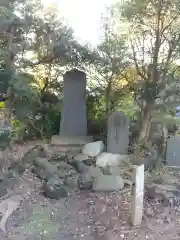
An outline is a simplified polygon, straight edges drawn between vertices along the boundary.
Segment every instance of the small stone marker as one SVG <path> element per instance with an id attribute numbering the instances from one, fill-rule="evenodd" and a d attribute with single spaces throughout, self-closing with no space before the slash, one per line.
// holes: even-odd
<path id="1" fill-rule="evenodd" d="M 131 209 L 132 213 L 131 218 L 132 224 L 133 226 L 140 225 L 142 221 L 143 209 L 144 188 L 144 165 L 140 165 L 138 166 L 133 166 L 133 174 L 132 178 L 133 182 L 132 191 L 132 198 Z"/>
<path id="2" fill-rule="evenodd" d="M 128 154 L 129 138 L 129 121 L 125 114 L 122 112 L 116 112 L 112 113 L 108 120 L 108 125 L 107 144 L 107 152 L 115 154 L 122 154 L 124 155 Z"/>
<path id="3" fill-rule="evenodd" d="M 167 150 L 166 155 L 167 165 L 169 166 L 180 167 L 180 160 L 179 155 L 180 157 L 180 136 L 173 136 L 168 140 L 167 145 Z"/>

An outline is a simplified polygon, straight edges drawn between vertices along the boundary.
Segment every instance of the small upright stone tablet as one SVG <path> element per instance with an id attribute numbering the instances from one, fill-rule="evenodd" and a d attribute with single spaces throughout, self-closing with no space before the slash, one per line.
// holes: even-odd
<path id="1" fill-rule="evenodd" d="M 115 154 L 119 154 L 126 155 L 128 154 L 129 140 L 129 120 L 123 112 L 114 112 L 109 116 L 108 123 L 107 144 L 107 152 Z"/>

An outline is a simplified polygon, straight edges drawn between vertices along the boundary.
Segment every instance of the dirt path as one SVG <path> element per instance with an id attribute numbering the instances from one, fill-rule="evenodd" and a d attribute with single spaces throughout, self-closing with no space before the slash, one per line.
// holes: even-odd
<path id="1" fill-rule="evenodd" d="M 18 210 L 13 213 L 12 217 L 8 220 L 7 227 L 7 234 L 0 233 L 0 240 L 8 239 L 11 240 L 38 240 L 42 239 L 65 240 L 70 240 L 74 239 L 83 240 L 115 240 L 126 239 L 133 240 L 137 239 L 164 240 L 171 240 L 180 239 L 180 226 L 179 224 L 180 214 L 177 210 L 170 214 L 160 205 L 156 205 L 145 203 L 145 213 L 146 217 L 140 227 L 131 227 L 129 219 L 130 219 L 130 196 L 119 196 L 118 193 L 104 194 L 94 194 L 90 192 L 74 192 L 66 199 L 62 199 L 58 201 L 50 200 L 39 194 L 41 182 L 34 178 L 32 174 L 29 172 L 16 184 L 15 191 L 21 190 L 21 194 L 25 199 Z"/>
<path id="2" fill-rule="evenodd" d="M 0 230 L 0 240 L 6 240 L 4 239 L 15 240 L 71 240 L 75 239 L 82 240 L 119 240 L 123 239 L 134 240 L 143 240 L 147 239 L 152 240 L 180 240 L 180 207 L 169 213 L 169 208 L 164 208 L 161 204 L 145 201 L 144 210 L 144 217 L 142 225 L 139 227 L 132 227 L 130 223 L 130 193 L 125 196 L 122 196 L 118 193 L 110 193 L 112 194 L 102 193 L 97 194 L 90 192 L 74 192 L 66 199 L 62 199 L 58 201 L 47 199 L 41 193 L 41 187 L 42 183 L 29 172 L 25 172 L 23 176 L 15 186 L 14 191 L 19 192 L 24 199 L 19 209 L 14 212 L 7 222 L 7 233 L 5 234 Z M 13 147 L 17 154 L 14 154 L 18 160 L 23 154 L 24 148 L 18 145 Z M 28 149 L 32 146 L 28 145 Z"/>

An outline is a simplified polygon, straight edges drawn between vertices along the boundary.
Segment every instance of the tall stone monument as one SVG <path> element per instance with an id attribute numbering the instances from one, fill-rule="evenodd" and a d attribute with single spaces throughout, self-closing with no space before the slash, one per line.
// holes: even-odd
<path id="1" fill-rule="evenodd" d="M 87 135 L 87 127 L 86 106 L 86 74 L 76 69 L 67 72 L 64 76 L 64 89 L 63 108 L 61 117 L 60 130 L 60 136 L 74 137 L 85 136 Z"/>
<path id="2" fill-rule="evenodd" d="M 129 121 L 128 119 L 123 112 L 115 112 L 111 114 L 108 120 L 108 125 L 107 144 L 107 151 L 114 154 L 124 154 L 124 155 L 128 154 L 129 138 Z"/>

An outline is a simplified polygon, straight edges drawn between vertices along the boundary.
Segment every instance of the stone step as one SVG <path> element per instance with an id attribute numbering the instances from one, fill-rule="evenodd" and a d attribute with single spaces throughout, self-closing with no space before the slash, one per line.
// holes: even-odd
<path id="1" fill-rule="evenodd" d="M 70 146 L 66 145 L 67 146 L 63 145 L 65 146 L 53 145 L 53 151 L 56 152 L 63 152 L 65 153 L 70 152 L 75 154 L 73 155 L 76 155 L 81 152 L 82 147 L 81 146 L 77 146 L 69 145 Z"/>
<path id="2" fill-rule="evenodd" d="M 75 147 L 82 146 L 93 141 L 93 137 L 92 136 L 72 137 L 66 137 L 57 135 L 53 135 L 55 136 L 52 136 L 51 141 L 51 145 L 56 145 L 65 147 L 69 147 L 73 146 Z"/>

